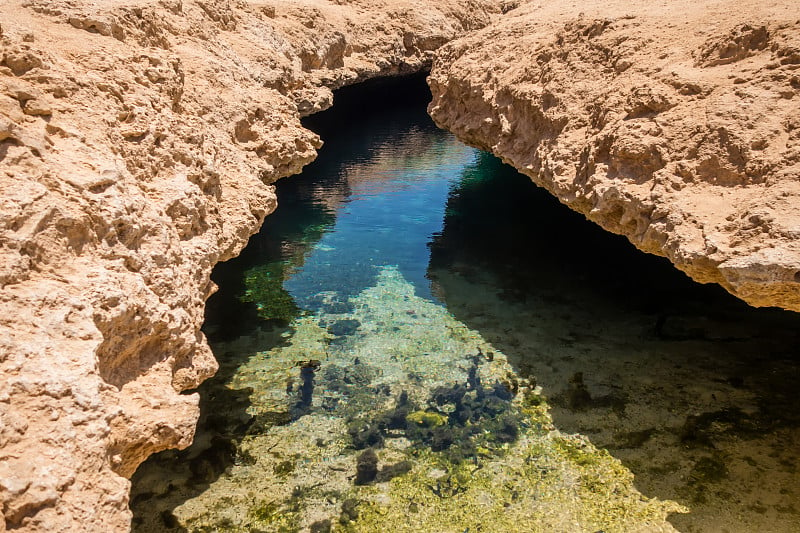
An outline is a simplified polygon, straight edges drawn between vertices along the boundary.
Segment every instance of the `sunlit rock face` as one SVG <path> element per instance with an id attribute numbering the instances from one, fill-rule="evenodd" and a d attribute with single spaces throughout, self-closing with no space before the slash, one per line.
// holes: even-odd
<path id="1" fill-rule="evenodd" d="M 205 300 L 215 289 L 208 277 L 214 264 L 236 255 L 276 204 L 272 181 L 297 172 L 314 157 L 320 138 L 300 126 L 299 117 L 332 105 L 331 89 L 372 77 L 417 71 L 429 65 L 433 49 L 464 32 L 484 26 L 500 10 L 498 1 L 391 2 L 276 2 L 173 0 L 128 2 L 11 0 L 0 4 L 0 207 L 0 371 L 0 501 L 2 505 L 1 531 L 123 531 L 129 529 L 128 477 L 151 452 L 190 444 L 198 412 L 196 394 L 185 394 L 216 371 L 215 361 L 200 330 Z"/>
<path id="2" fill-rule="evenodd" d="M 571 207 L 608 230 L 623 235 L 642 250 L 669 258 L 676 266 L 701 283 L 718 283 L 751 305 L 800 310 L 800 219 L 795 206 L 800 205 L 800 112 L 797 105 L 800 31 L 792 3 L 743 2 L 732 9 L 727 3 L 679 1 L 661 5 L 608 1 L 594 1 L 568 5 L 561 3 L 529 3 L 511 11 L 496 24 L 447 45 L 438 52 L 430 82 L 434 98 L 429 110 L 435 121 L 469 143 L 493 151 Z"/>

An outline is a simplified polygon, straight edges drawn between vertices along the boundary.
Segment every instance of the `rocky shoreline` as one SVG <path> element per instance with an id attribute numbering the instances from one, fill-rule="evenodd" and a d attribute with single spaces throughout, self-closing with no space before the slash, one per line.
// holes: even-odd
<path id="1" fill-rule="evenodd" d="M 733 10 L 724 2 L 682 2 L 635 8 L 621 2 L 593 2 L 576 8 L 484 0 L 435 2 L 180 0 L 11 0 L 0 5 L 0 311 L 0 531 L 128 531 L 128 479 L 146 457 L 160 450 L 189 446 L 198 414 L 196 387 L 215 372 L 217 365 L 201 330 L 205 299 L 216 289 L 208 277 L 215 264 L 235 256 L 277 204 L 271 182 L 297 172 L 314 157 L 321 140 L 300 125 L 300 117 L 331 106 L 333 89 L 374 77 L 427 70 L 439 48 L 431 79 L 434 119 L 466 142 L 492 150 L 572 207 L 609 230 L 625 235 L 642 250 L 666 256 L 697 281 L 718 283 L 748 303 L 800 311 L 800 221 L 795 210 L 800 192 L 800 117 L 794 99 L 799 87 L 800 45 L 796 16 L 789 1 L 765 7 L 749 1 Z"/>

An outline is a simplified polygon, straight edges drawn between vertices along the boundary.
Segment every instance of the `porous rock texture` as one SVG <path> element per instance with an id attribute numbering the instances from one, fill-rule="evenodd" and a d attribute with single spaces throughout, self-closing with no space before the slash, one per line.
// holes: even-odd
<path id="1" fill-rule="evenodd" d="M 576 2 L 528 2 L 490 26 L 449 44 L 438 51 L 430 81 L 434 99 L 429 110 L 435 121 L 471 144 L 490 150 L 552 192 L 564 203 L 610 231 L 622 234 L 643 251 L 665 256 L 696 281 L 717 283 L 753 306 L 778 306 L 800 312 L 800 13 L 794 1 L 671 0 L 664 2 L 633 2 L 614 0 L 592 0 Z"/>
<path id="2" fill-rule="evenodd" d="M 209 274 L 215 263 L 233 257 L 276 205 L 272 181 L 297 172 L 314 157 L 321 140 L 300 126 L 299 116 L 330 106 L 333 88 L 371 77 L 416 71 L 429 66 L 433 50 L 454 37 L 486 25 L 501 5 L 493 1 L 271 0 L 3 0 L 0 9 L 0 373 L 0 531 L 128 531 L 128 478 L 149 453 L 190 444 L 198 412 L 198 396 L 189 392 L 215 371 L 216 363 L 201 332 L 205 299 L 214 291 Z"/>

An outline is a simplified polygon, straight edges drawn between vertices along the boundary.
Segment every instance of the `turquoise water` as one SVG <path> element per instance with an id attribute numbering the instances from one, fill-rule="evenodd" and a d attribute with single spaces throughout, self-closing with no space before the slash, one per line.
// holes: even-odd
<path id="1" fill-rule="evenodd" d="M 464 436 L 463 426 L 443 425 L 471 443 L 448 448 L 431 436 L 383 428 L 373 433 L 352 433 L 353 425 L 378 424 L 375 414 L 396 407 L 403 392 L 423 406 L 432 391 L 475 384 L 475 376 L 509 375 L 540 390 L 552 406 L 554 426 L 567 433 L 581 433 L 622 461 L 645 496 L 677 501 L 692 511 L 670 518 L 681 531 L 800 531 L 797 455 L 800 322 L 796 314 L 748 308 L 716 287 L 698 286 L 661 259 L 639 253 L 624 239 L 607 234 L 570 211 L 494 157 L 464 145 L 432 125 L 424 110 L 428 97 L 421 77 L 394 83 L 381 82 L 340 92 L 333 110 L 309 118 L 306 124 L 326 141 L 319 158 L 300 175 L 277 182 L 279 207 L 238 258 L 218 266 L 213 276 L 221 290 L 209 300 L 205 329 L 222 369 L 201 388 L 203 414 L 196 442 L 188 451 L 160 453 L 142 466 L 133 480 L 132 499 L 135 531 L 254 530 L 250 520 L 269 531 L 324 530 L 326 517 L 343 512 L 354 489 L 351 468 L 359 451 L 358 439 L 380 441 L 381 459 L 402 464 L 408 445 L 418 472 L 429 448 L 451 460 L 510 464 L 519 434 L 532 431 L 500 389 L 486 395 L 503 409 L 469 421 L 497 438 Z M 434 426 L 448 413 L 433 406 L 418 414 Z M 298 487 L 316 487 L 307 504 L 299 504 Z M 443 504 L 441 482 L 429 482 L 435 501 Z M 249 491 L 277 495 L 265 503 Z M 475 362 L 491 350 L 498 355 Z"/>
<path id="2" fill-rule="evenodd" d="M 307 118 L 307 126 L 321 134 L 326 144 L 318 159 L 304 170 L 302 175 L 278 182 L 279 207 L 239 258 L 219 267 L 215 275 L 223 290 L 209 304 L 208 329 L 228 338 L 243 331 L 233 324 L 234 332 L 224 323 L 232 306 L 245 316 L 254 310 L 237 302 L 243 289 L 258 300 L 257 289 L 241 286 L 248 273 L 271 264 L 272 278 L 282 280 L 281 287 L 299 309 L 318 310 L 323 305 L 346 305 L 348 298 L 373 285 L 382 266 L 394 265 L 414 287 L 418 296 L 434 300 L 427 274 L 430 241 L 442 231 L 447 200 L 466 169 L 474 165 L 480 155 L 479 151 L 461 144 L 452 136 L 435 128 L 425 112 L 425 93 L 416 88 L 411 95 L 390 85 L 381 89 L 396 106 L 388 111 L 383 101 L 366 102 L 359 96 L 340 95 L 336 104 L 341 114 Z M 341 115 L 347 116 L 346 129 L 342 131 Z M 262 293 L 265 306 L 273 294 Z M 219 309 L 219 321 L 226 327 L 215 328 Z M 273 318 L 265 311 L 260 318 Z"/>
<path id="3" fill-rule="evenodd" d="M 433 235 L 441 231 L 448 192 L 454 185 L 464 168 L 476 160 L 476 150 L 468 148 L 434 131 L 420 130 L 410 132 L 409 137 L 413 145 L 422 144 L 425 153 L 424 158 L 412 151 L 418 147 L 388 142 L 377 144 L 374 157 L 354 162 L 342 171 L 349 184 L 349 196 L 338 210 L 335 221 L 310 250 L 303 263 L 286 278 L 284 286 L 302 308 L 313 308 L 316 295 L 324 291 L 335 291 L 338 299 L 343 300 L 374 284 L 378 267 L 394 264 L 415 287 L 419 296 L 431 299 L 430 282 L 426 277 L 429 253 L 428 244 Z"/>

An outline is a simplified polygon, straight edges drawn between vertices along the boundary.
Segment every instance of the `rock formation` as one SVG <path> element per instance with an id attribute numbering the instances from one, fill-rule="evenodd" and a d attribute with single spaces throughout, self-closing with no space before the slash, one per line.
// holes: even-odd
<path id="1" fill-rule="evenodd" d="M 785 0 L 774 2 L 674 1 L 662 3 L 599 0 L 574 3 L 528 3 L 514 10 L 489 27 L 451 43 L 439 50 L 430 81 L 434 98 L 429 110 L 436 122 L 469 143 L 493 151 L 571 207 L 608 230 L 624 235 L 641 250 L 668 257 L 676 266 L 701 283 L 717 283 L 751 305 L 800 310 L 800 99 L 800 23 L 795 3 Z"/>
<path id="2" fill-rule="evenodd" d="M 277 204 L 271 182 L 296 172 L 314 158 L 320 139 L 300 126 L 298 117 L 332 105 L 331 89 L 374 76 L 412 72 L 430 65 L 432 50 L 460 34 L 486 25 L 501 2 L 342 0 L 221 0 L 6 0 L 0 6 L 0 381 L 0 531 L 121 531 L 129 529 L 128 478 L 147 455 L 166 448 L 188 446 L 194 431 L 199 399 L 190 391 L 215 371 L 216 363 L 200 330 L 205 300 L 215 289 L 208 276 L 215 263 L 234 257 Z"/>

